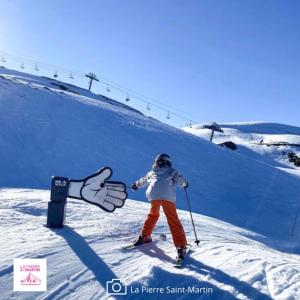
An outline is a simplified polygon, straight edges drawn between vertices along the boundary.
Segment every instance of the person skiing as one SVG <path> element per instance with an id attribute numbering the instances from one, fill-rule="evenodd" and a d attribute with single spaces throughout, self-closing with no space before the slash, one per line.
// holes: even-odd
<path id="1" fill-rule="evenodd" d="M 188 188 L 188 182 L 176 169 L 172 168 L 172 163 L 169 155 L 165 154 L 158 154 L 156 157 L 151 170 L 144 176 L 132 184 L 131 188 L 136 191 L 138 189 L 142 187 L 148 186 L 146 193 L 146 195 L 151 204 L 150 211 L 146 218 L 139 237 L 134 244 L 136 246 L 146 243 L 152 242 L 151 234 L 159 218 L 161 205 L 166 216 L 167 220 L 178 255 L 177 259 L 183 259 L 186 252 L 187 241 L 183 227 L 178 217 L 176 209 L 176 186 L 180 186 L 184 188 Z"/>

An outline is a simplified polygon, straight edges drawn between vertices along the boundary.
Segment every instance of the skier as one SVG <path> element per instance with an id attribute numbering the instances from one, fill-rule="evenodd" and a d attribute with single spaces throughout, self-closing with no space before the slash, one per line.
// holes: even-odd
<path id="1" fill-rule="evenodd" d="M 140 235 L 134 244 L 136 246 L 146 243 L 152 242 L 151 234 L 158 220 L 161 205 L 166 216 L 169 227 L 172 235 L 173 241 L 178 253 L 177 259 L 181 259 L 185 256 L 187 241 L 183 227 L 177 215 L 175 201 L 176 203 L 176 186 L 178 185 L 184 188 L 188 188 L 188 182 L 176 169 L 172 168 L 170 156 L 166 154 L 159 154 L 155 159 L 152 170 L 132 184 L 131 188 L 136 191 L 137 189 L 148 185 L 146 195 L 151 204 L 150 211 L 145 221 Z"/>

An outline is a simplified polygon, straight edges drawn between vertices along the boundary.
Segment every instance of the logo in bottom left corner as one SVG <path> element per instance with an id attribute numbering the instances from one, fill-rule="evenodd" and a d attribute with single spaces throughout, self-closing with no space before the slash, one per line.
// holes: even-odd
<path id="1" fill-rule="evenodd" d="M 14 291 L 47 291 L 47 264 L 46 259 L 14 259 Z"/>

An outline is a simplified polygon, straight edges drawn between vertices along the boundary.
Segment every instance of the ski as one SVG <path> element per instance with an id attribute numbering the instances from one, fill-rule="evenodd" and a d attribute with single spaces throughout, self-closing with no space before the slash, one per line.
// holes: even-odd
<path id="1" fill-rule="evenodd" d="M 173 266 L 176 268 L 181 268 L 183 266 L 184 262 L 192 247 L 189 243 L 187 246 L 186 253 L 183 259 L 180 259 L 176 258 L 176 260 Z"/>
<path id="2" fill-rule="evenodd" d="M 130 251 L 134 249 L 148 245 L 159 241 L 163 241 L 166 240 L 166 235 L 164 234 L 160 234 L 160 236 L 156 238 L 152 239 L 152 241 L 150 242 L 135 246 L 134 243 L 132 243 L 122 247 L 122 249 L 126 251 Z"/>

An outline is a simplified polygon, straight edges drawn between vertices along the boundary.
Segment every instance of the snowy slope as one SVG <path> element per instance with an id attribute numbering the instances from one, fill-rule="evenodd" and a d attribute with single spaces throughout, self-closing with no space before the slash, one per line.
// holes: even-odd
<path id="1" fill-rule="evenodd" d="M 202 139 L 147 117 L 123 106 L 108 103 L 86 90 L 80 94 L 62 90 L 56 87 L 52 88 L 49 79 L 2 69 L 0 80 L 0 145 L 0 159 L 1 163 L 0 178 L 1 186 L 12 187 L 49 188 L 51 175 L 58 175 L 77 179 L 86 176 L 103 166 L 111 166 L 115 173 L 114 178 L 130 183 L 146 173 L 150 169 L 154 156 L 161 152 L 169 153 L 173 159 L 175 167 L 181 170 L 188 179 L 191 187 L 189 191 L 193 210 L 269 236 L 283 238 L 291 234 L 299 201 L 300 187 L 298 178 L 273 167 L 254 160 L 249 161 L 246 157 L 211 144 Z M 179 208 L 186 209 L 184 194 L 179 190 L 177 203 Z M 144 190 L 129 196 L 145 201 Z"/>
<path id="2" fill-rule="evenodd" d="M 170 285 L 179 287 L 192 285 L 210 287 L 215 291 L 212 295 L 164 294 L 163 299 L 196 299 L 264 299 L 296 299 L 300 298 L 299 285 L 300 221 L 299 210 L 300 180 L 299 171 L 278 158 L 279 153 L 260 148 L 255 143 L 260 138 L 272 140 L 279 136 L 287 141 L 298 141 L 299 128 L 276 124 L 231 124 L 226 127 L 228 136 L 239 140 L 239 150 L 235 152 L 209 143 L 204 139 L 154 120 L 123 104 L 76 87 L 47 78 L 30 75 L 0 68 L 0 188 L 0 230 L 0 299 L 101 299 L 106 297 L 105 286 L 108 279 L 119 278 L 127 284 L 129 289 L 140 289 L 144 286 L 157 287 Z M 66 228 L 59 230 L 50 230 L 43 226 L 46 222 L 48 191 L 28 190 L 24 188 L 49 189 L 51 176 L 58 175 L 78 179 L 86 176 L 104 166 L 110 166 L 114 171 L 113 178 L 130 184 L 149 170 L 154 157 L 162 151 L 170 154 L 176 167 L 188 178 L 190 185 L 188 190 L 197 228 L 201 241 L 201 247 L 194 249 L 184 269 L 176 270 L 171 266 L 174 250 L 165 219 L 161 218 L 155 233 L 168 233 L 168 240 L 131 253 L 120 252 L 120 246 L 124 245 L 137 236 L 149 205 L 145 201 L 144 191 L 134 192 L 128 190 L 130 198 L 138 201 L 128 200 L 125 206 L 111 215 L 81 201 L 68 200 Z M 48 258 L 48 292 L 35 294 L 12 293 L 12 258 Z M 188 211 L 179 211 L 190 242 L 194 240 Z M 183 192 L 178 190 L 177 207 L 187 209 Z M 143 299 L 160 297 L 143 293 Z M 128 299 L 141 299 L 139 295 L 131 294 Z"/>
<path id="3" fill-rule="evenodd" d="M 294 164 L 288 161 L 287 155 L 283 155 L 283 153 L 293 152 L 300 156 L 300 128 L 298 127 L 277 123 L 257 122 L 249 122 L 247 123 L 238 123 L 220 124 L 220 125 L 224 132 L 223 133 L 215 132 L 213 142 L 217 144 L 227 141 L 231 141 L 238 145 L 238 152 L 249 157 L 256 159 L 268 164 L 281 167 L 295 168 Z M 187 132 L 191 133 L 204 139 L 209 140 L 211 134 L 210 130 L 206 129 L 205 130 L 201 124 L 183 128 Z"/>
<path id="4" fill-rule="evenodd" d="M 290 240 L 289 251 L 277 250 L 278 246 L 271 240 L 262 237 L 253 232 L 247 231 L 215 219 L 194 214 L 201 241 L 200 248 L 194 247 L 183 268 L 178 270 L 173 268 L 172 264 L 175 253 L 164 216 L 159 220 L 155 234 L 166 233 L 168 240 L 129 252 L 125 252 L 119 249 L 139 233 L 141 223 L 145 215 L 147 204 L 128 200 L 123 208 L 112 214 L 106 213 L 97 208 L 79 200 L 68 200 L 67 217 L 67 226 L 63 229 L 51 230 L 45 227 L 47 203 L 49 196 L 49 191 L 14 189 L 4 189 L 0 191 L 1 228 L 0 259 L 0 299 L 48 299 L 81 300 L 106 299 L 106 282 L 119 277 L 127 286 L 128 296 L 116 299 L 192 299 L 256 299 L 260 300 L 269 299 L 300 299 L 300 265 L 299 257 L 300 249 Z M 46 258 L 48 266 L 48 292 L 13 292 L 12 282 L 13 268 L 12 263 L 14 258 Z M 179 211 L 189 241 L 193 242 L 194 238 L 189 216 L 186 211 Z M 181 287 L 202 288 L 203 294 L 193 292 L 179 292 Z M 165 288 L 163 293 L 148 293 L 141 288 Z M 176 289 L 177 293 L 166 293 Z M 140 293 L 134 293 L 138 288 Z"/>

